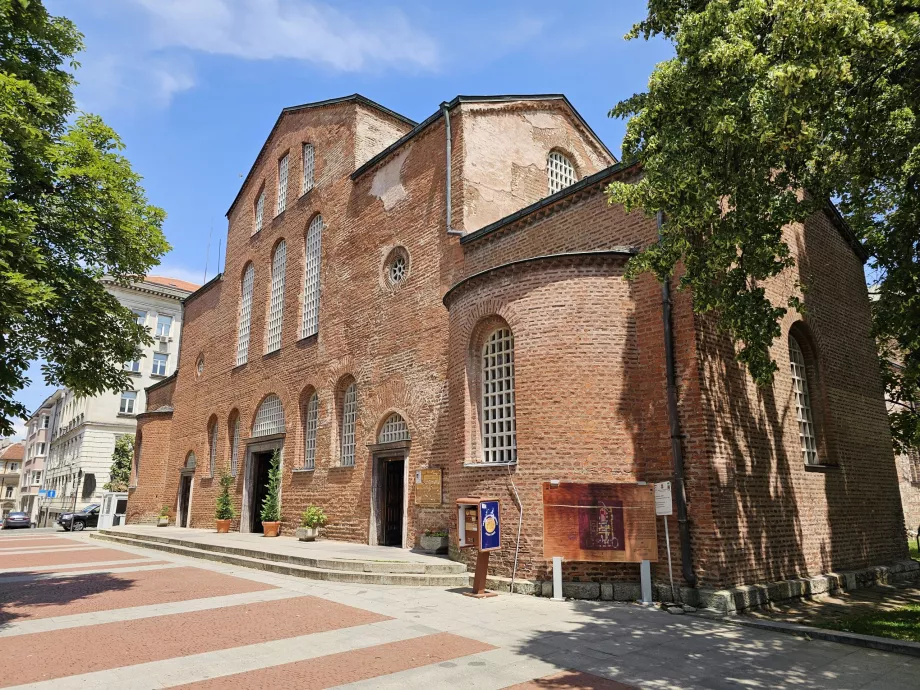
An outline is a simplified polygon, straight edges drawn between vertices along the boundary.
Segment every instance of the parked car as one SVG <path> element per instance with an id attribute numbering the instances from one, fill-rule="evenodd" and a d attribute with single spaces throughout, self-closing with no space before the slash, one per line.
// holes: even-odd
<path id="1" fill-rule="evenodd" d="M 2 524 L 3 529 L 24 528 L 28 528 L 31 526 L 31 522 L 29 514 L 24 512 L 11 512 L 3 519 Z"/>
<path id="2" fill-rule="evenodd" d="M 87 527 L 96 527 L 98 523 L 100 508 L 100 504 L 91 504 L 76 513 L 63 513 L 58 516 L 56 523 L 62 527 L 65 531 L 81 531 Z"/>

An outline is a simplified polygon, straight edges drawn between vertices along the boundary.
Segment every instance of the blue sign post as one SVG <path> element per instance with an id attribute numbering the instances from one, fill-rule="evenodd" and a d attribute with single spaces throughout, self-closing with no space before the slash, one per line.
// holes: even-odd
<path id="1" fill-rule="evenodd" d="M 486 500 L 479 503 L 479 529 L 480 533 L 479 546 L 479 551 L 487 551 L 498 550 L 500 547 L 500 505 L 498 500 Z"/>
<path id="2" fill-rule="evenodd" d="M 479 598 L 497 596 L 494 592 L 486 591 L 489 555 L 491 551 L 499 549 L 501 540 L 500 515 L 500 501 L 494 498 L 478 497 L 457 499 L 458 513 L 458 545 L 462 548 L 474 548 L 478 550 L 472 592 L 463 592 L 468 596 Z"/>
<path id="3" fill-rule="evenodd" d="M 46 494 L 47 498 L 52 499 L 56 498 L 56 490 L 47 490 Z"/>

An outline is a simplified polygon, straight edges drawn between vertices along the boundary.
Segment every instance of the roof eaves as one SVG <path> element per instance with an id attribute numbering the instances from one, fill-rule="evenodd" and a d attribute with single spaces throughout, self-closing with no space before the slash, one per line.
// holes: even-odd
<path id="1" fill-rule="evenodd" d="M 833 202 L 828 199 L 825 209 L 834 225 L 843 238 L 849 245 L 859 259 L 864 264 L 868 261 L 870 257 L 864 246 L 860 243 L 854 232 Z"/>
<path id="2" fill-rule="evenodd" d="M 197 290 L 185 297 L 182 301 L 183 305 L 187 304 L 191 300 L 199 296 L 212 287 L 214 284 L 222 279 L 223 273 L 218 273 L 215 277 L 208 281 Z"/>
<path id="3" fill-rule="evenodd" d="M 152 384 L 144 389 L 146 393 L 164 386 L 176 380 L 178 373 L 178 367 L 173 373 L 165 378 L 158 381 Z"/>

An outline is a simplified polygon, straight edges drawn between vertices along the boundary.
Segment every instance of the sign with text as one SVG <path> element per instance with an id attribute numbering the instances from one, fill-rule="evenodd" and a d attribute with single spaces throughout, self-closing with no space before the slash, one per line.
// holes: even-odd
<path id="1" fill-rule="evenodd" d="M 500 509 L 498 500 L 487 500 L 479 503 L 480 530 L 479 551 L 485 551 L 496 550 L 500 548 Z"/>
<path id="2" fill-rule="evenodd" d="M 544 558 L 549 559 L 556 556 L 572 561 L 621 562 L 657 561 L 657 538 L 654 488 L 649 485 L 598 483 L 585 484 L 561 483 L 555 486 L 548 482 L 543 484 L 544 528 Z"/>
<path id="3" fill-rule="evenodd" d="M 415 500 L 415 504 L 421 506 L 440 506 L 442 503 L 442 470 L 438 469 L 425 469 L 416 471 Z"/>
<path id="4" fill-rule="evenodd" d="M 654 486 L 655 506 L 656 515 L 661 516 L 666 516 L 671 515 L 673 511 L 672 504 L 672 490 L 670 481 L 656 483 Z"/>

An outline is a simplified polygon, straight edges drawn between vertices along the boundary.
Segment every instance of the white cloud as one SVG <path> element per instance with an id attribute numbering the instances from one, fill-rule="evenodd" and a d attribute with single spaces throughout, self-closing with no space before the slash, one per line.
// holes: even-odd
<path id="1" fill-rule="evenodd" d="M 348 13 L 326 4 L 301 0 L 145 0 L 134 0 L 153 17 L 153 38 L 155 46 L 162 49 L 179 47 L 210 54 L 231 56 L 252 60 L 291 59 L 316 63 L 341 71 L 362 71 L 386 65 L 409 70 L 435 68 L 439 62 L 436 42 L 424 32 L 413 27 L 402 12 L 377 8 Z"/>
<path id="2" fill-rule="evenodd" d="M 9 438 L 16 440 L 21 440 L 25 438 L 27 430 L 26 425 L 26 420 L 18 419 L 13 421 L 13 434 L 7 438 Z"/>
<path id="3" fill-rule="evenodd" d="M 181 58 L 145 54 L 142 50 L 128 49 L 123 53 L 94 55 L 84 59 L 77 74 L 80 87 L 77 92 L 79 109 L 94 111 L 107 111 L 114 108 L 137 107 L 167 108 L 175 95 L 191 88 L 195 85 L 194 71 L 190 61 Z"/>

